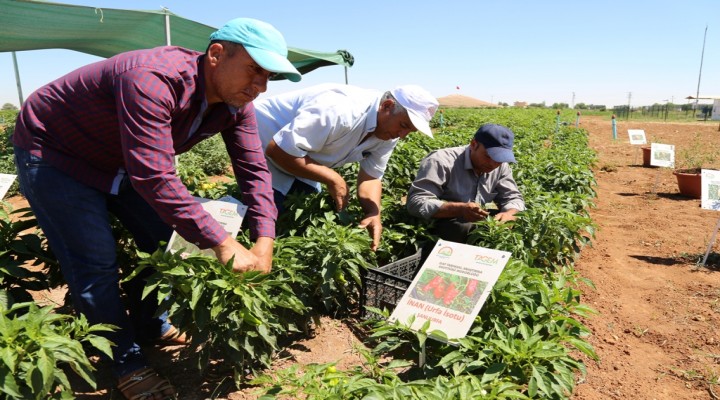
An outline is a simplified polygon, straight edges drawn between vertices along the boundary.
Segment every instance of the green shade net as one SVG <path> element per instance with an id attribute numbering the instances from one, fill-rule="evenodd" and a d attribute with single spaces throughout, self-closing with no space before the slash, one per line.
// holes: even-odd
<path id="1" fill-rule="evenodd" d="M 204 52 L 209 42 L 209 35 L 217 29 L 176 15 L 167 10 L 150 11 L 109 9 L 27 0 L 0 0 L 0 52 L 47 49 L 57 48 L 73 50 L 106 58 L 122 52 L 171 44 Z M 303 49 L 289 48 L 288 58 L 302 75 L 320 67 L 334 65 L 350 67 L 355 63 L 352 55 L 343 49 L 333 52 L 321 52 Z M 165 27 L 169 25 L 169 39 Z"/>

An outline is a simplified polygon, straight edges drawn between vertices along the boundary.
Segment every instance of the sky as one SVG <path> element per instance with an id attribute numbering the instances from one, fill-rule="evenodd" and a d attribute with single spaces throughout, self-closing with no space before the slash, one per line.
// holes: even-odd
<path id="1" fill-rule="evenodd" d="M 385 91 L 406 84 L 418 84 L 437 97 L 459 94 L 495 103 L 553 103 L 639 106 L 669 102 L 684 104 L 699 91 L 700 97 L 720 96 L 720 0 L 549 0 L 543 1 L 521 0 L 450 0 L 435 2 L 420 0 L 306 1 L 148 0 L 65 0 L 60 3 L 120 9 L 157 10 L 165 7 L 175 14 L 218 28 L 234 17 L 251 17 L 271 23 L 282 33 L 290 47 L 328 52 L 344 49 L 353 54 L 356 63 L 348 71 L 348 84 Z M 56 49 L 16 52 L 24 98 L 45 84 L 79 67 L 102 58 L 67 50 Z M 308 73 L 300 83 L 270 81 L 266 96 L 327 82 L 345 83 L 345 72 L 342 66 L 329 66 Z M 11 53 L 0 53 L 0 104 L 19 104 Z"/>

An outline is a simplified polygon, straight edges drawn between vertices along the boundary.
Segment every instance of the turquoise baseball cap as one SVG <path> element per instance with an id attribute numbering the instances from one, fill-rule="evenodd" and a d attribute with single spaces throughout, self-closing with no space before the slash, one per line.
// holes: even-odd
<path id="1" fill-rule="evenodd" d="M 286 42 L 282 34 L 271 25 L 262 21 L 250 18 L 237 18 L 230 21 L 209 36 L 211 41 L 222 40 L 241 44 L 257 64 L 267 71 L 283 75 L 292 82 L 297 82 L 301 80 L 302 76 L 287 58 L 288 51 Z"/>

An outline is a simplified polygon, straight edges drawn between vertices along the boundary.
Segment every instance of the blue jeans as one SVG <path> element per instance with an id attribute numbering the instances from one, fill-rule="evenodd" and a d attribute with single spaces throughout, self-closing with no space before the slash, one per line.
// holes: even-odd
<path id="1" fill-rule="evenodd" d="M 160 336 L 170 328 L 165 315 L 154 317 L 157 310 L 156 295 L 151 294 L 144 300 L 140 300 L 146 278 L 152 271 L 122 285 L 127 303 L 121 301 L 121 293 L 119 268 L 116 258 L 116 242 L 111 227 L 111 212 L 132 235 L 140 251 L 153 252 L 161 241 L 168 241 L 173 230 L 161 220 L 156 213 L 127 182 L 123 184 L 118 195 L 108 194 L 81 183 L 26 151 L 15 146 L 15 160 L 21 193 L 26 197 L 35 216 L 47 239 L 50 248 L 59 261 L 62 273 L 68 285 L 75 310 L 85 315 L 91 324 L 104 323 L 117 325 L 120 329 L 106 336 L 114 343 L 113 354 L 116 376 L 120 377 L 148 365 L 138 343 L 147 342 Z"/>

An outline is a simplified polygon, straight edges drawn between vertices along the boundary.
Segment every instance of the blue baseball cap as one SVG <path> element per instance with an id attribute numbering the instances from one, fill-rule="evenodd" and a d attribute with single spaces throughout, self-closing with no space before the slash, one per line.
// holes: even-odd
<path id="1" fill-rule="evenodd" d="M 484 146 L 490 158 L 496 162 L 516 162 L 513 152 L 514 133 L 509 128 L 496 124 L 483 124 L 474 135 L 474 140 Z"/>
<path id="2" fill-rule="evenodd" d="M 264 69 L 271 72 L 284 75 L 289 81 L 296 82 L 301 80 L 301 75 L 287 58 L 288 51 L 286 42 L 282 34 L 271 25 L 265 22 L 249 18 L 237 18 L 228 22 L 222 27 L 210 35 L 210 41 L 223 40 L 241 44 L 257 64 Z"/>

